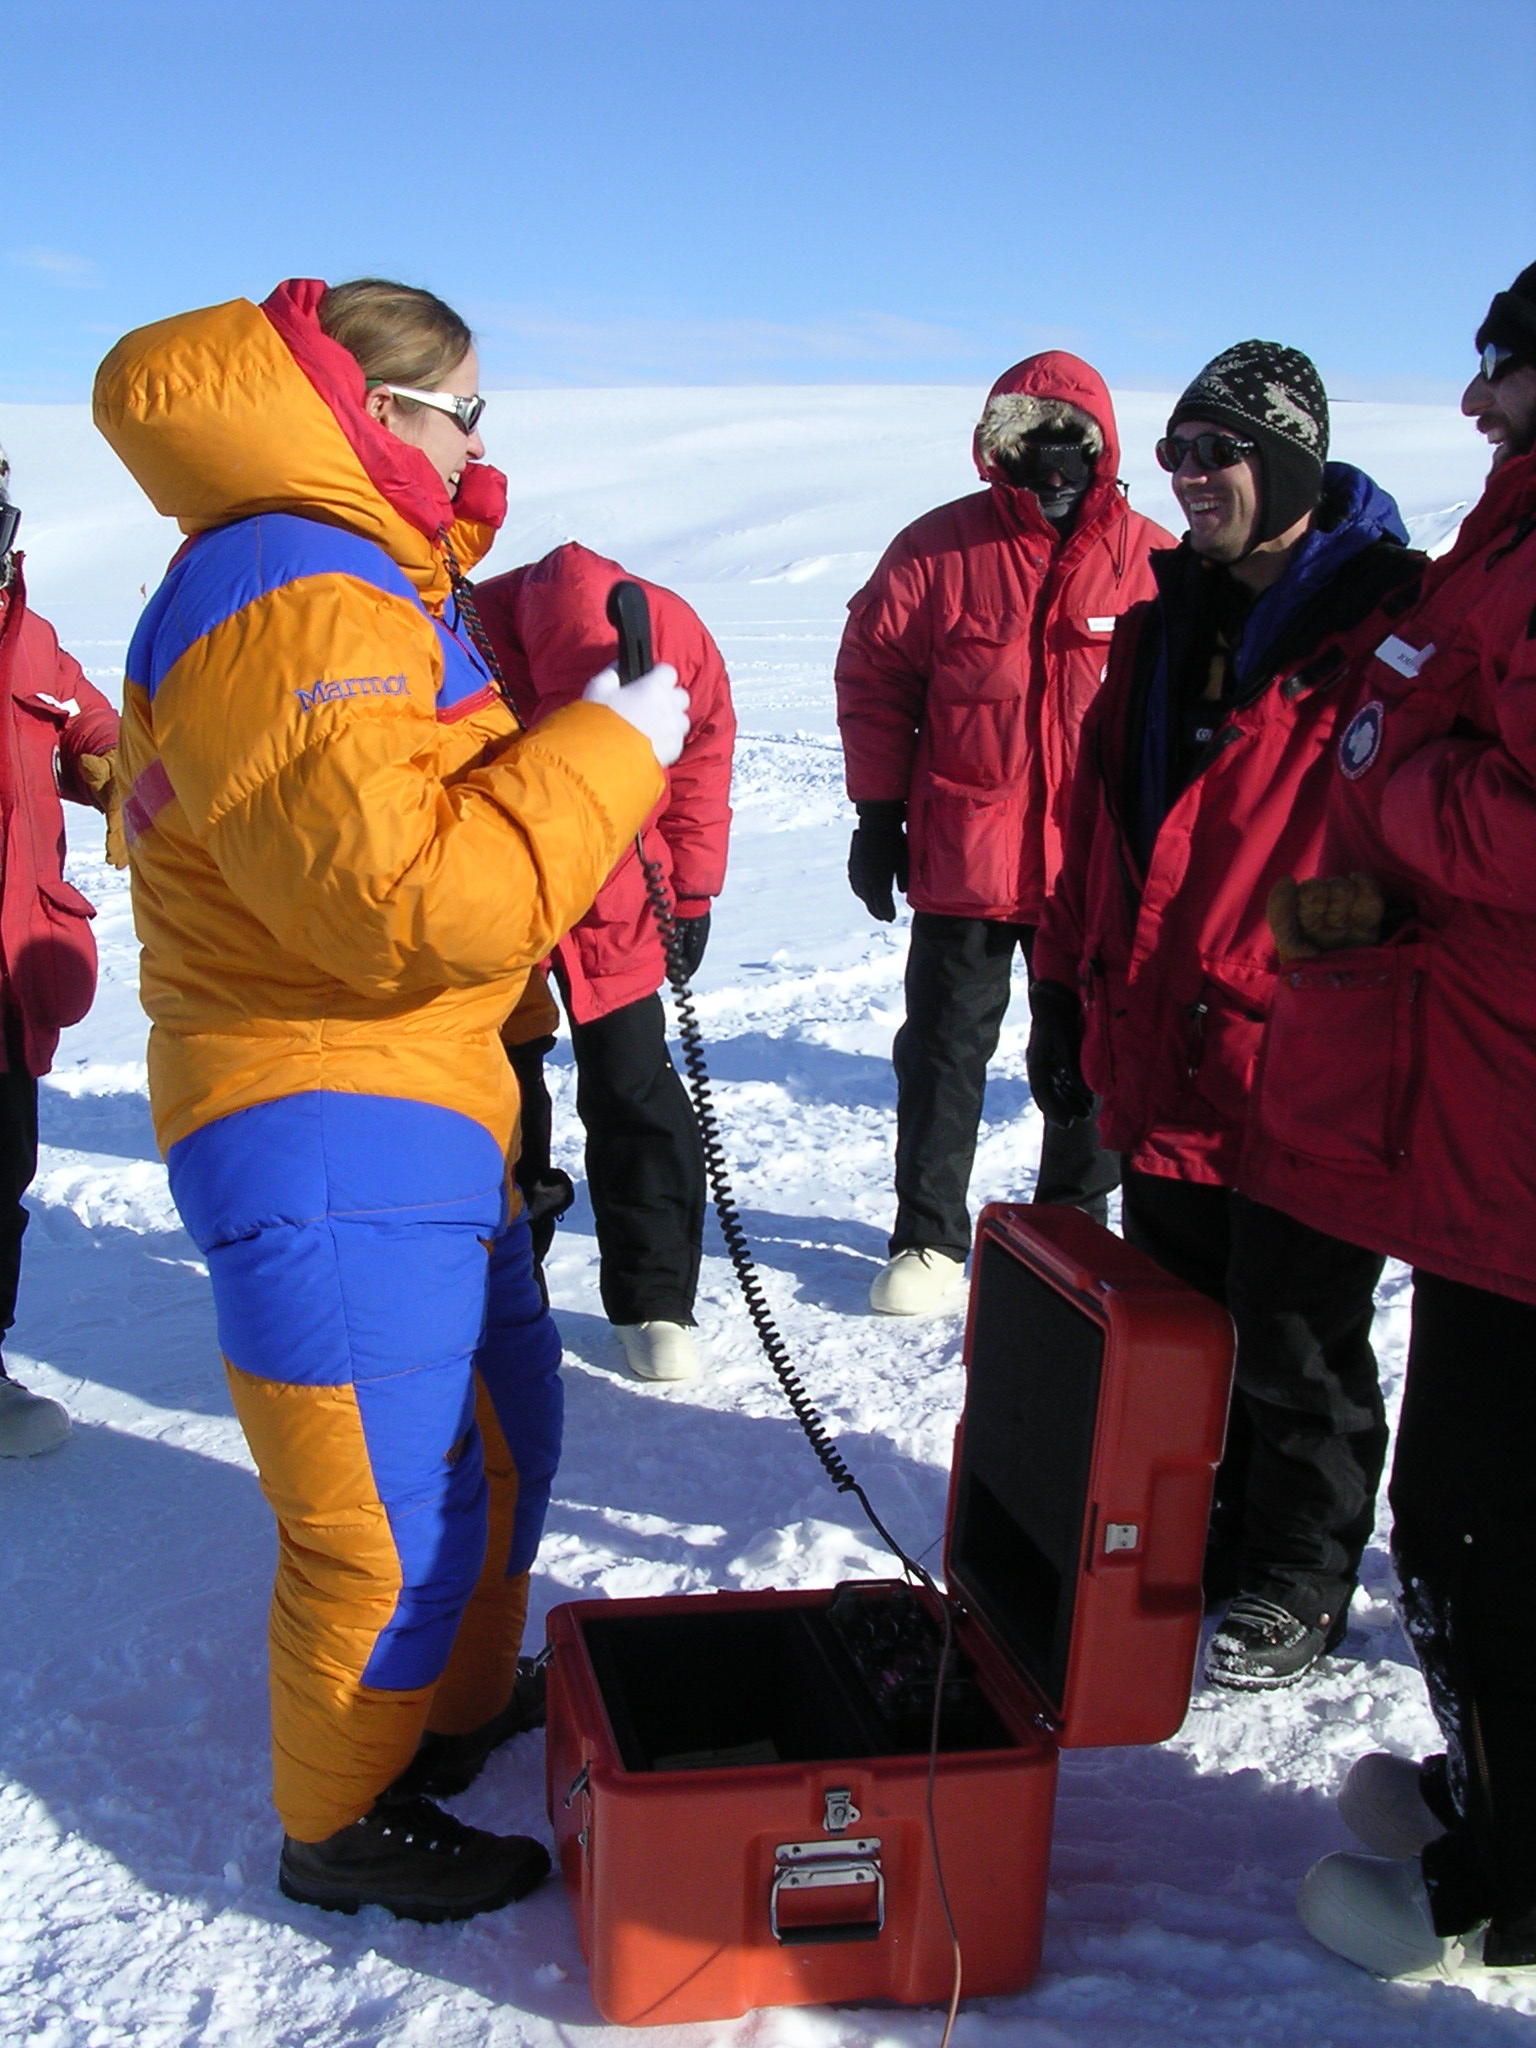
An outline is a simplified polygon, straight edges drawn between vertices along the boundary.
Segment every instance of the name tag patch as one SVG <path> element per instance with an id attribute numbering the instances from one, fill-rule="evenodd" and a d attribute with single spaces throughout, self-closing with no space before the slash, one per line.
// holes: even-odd
<path id="1" fill-rule="evenodd" d="M 1416 678 L 1422 668 L 1437 650 L 1432 642 L 1419 650 L 1395 635 L 1390 635 L 1375 649 L 1375 656 L 1401 676 L 1411 680 Z"/>
<path id="2" fill-rule="evenodd" d="M 1384 726 L 1384 704 L 1379 700 L 1372 700 L 1357 713 L 1341 736 L 1338 747 L 1338 764 L 1343 775 L 1352 781 L 1360 779 L 1371 767 L 1380 751 Z"/>
<path id="3" fill-rule="evenodd" d="M 1089 617 L 1086 621 L 1087 631 L 1099 633 L 1108 633 L 1113 631 L 1117 620 L 1114 615 L 1103 617 Z"/>

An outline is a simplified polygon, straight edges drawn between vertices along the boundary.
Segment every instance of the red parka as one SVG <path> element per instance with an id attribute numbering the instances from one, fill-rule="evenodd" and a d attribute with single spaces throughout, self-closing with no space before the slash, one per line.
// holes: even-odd
<path id="1" fill-rule="evenodd" d="M 718 648 L 695 612 L 674 592 L 643 582 L 649 596 L 655 657 L 674 666 L 689 697 L 691 722 L 683 753 L 666 774 L 667 792 L 642 831 L 647 857 L 661 863 L 680 915 L 701 915 L 723 886 L 728 856 L 731 772 L 736 725 L 728 678 Z M 498 656 L 519 716 L 530 727 L 551 710 L 578 699 L 589 680 L 615 660 L 616 638 L 605 612 L 609 591 L 628 571 L 576 543 L 568 543 L 536 563 L 478 583 L 474 600 Z M 621 857 L 588 913 L 558 945 L 554 961 L 567 988 L 572 1021 L 586 1024 L 653 993 L 664 981 L 665 959 L 633 845 Z"/>
<path id="2" fill-rule="evenodd" d="M 1070 403 L 1098 423 L 1105 445 L 1069 537 L 1061 541 L 1029 491 L 1013 487 L 976 445 L 977 467 L 989 488 L 932 511 L 896 536 L 867 585 L 853 599 L 836 666 L 837 703 L 850 799 L 906 801 L 911 905 L 924 911 L 1033 925 L 1060 865 L 1067 801 L 1082 719 L 1102 681 L 1112 628 L 1118 615 L 1153 592 L 1147 556 L 1173 537 L 1129 509 L 1118 481 L 1119 444 L 1109 392 L 1098 372 L 1071 354 L 1053 350 L 1021 362 L 998 380 L 988 400 L 1015 394 Z"/>
<path id="3" fill-rule="evenodd" d="M 95 913 L 89 901 L 63 878 L 65 839 L 60 795 L 95 804 L 78 768 L 82 755 L 105 755 L 117 745 L 118 715 L 59 644 L 51 627 L 27 607 L 19 555 L 11 582 L 0 594 L 0 854 L 0 971 L 6 1015 L 20 1024 L 26 1069 L 35 1076 L 49 1072 L 61 1029 L 86 1015 L 95 991 L 97 956 L 88 922 Z M 8 1057 L 0 1040 L 0 1064 Z"/>
<path id="4" fill-rule="evenodd" d="M 1536 1304 L 1536 453 L 1500 465 L 1449 554 L 1428 570 L 1419 602 L 1376 630 L 1357 664 L 1333 759 L 1326 828 L 1316 874 L 1372 873 L 1382 885 L 1389 911 L 1384 943 L 1297 963 L 1281 974 L 1257 1075 L 1255 1111 L 1240 1182 L 1246 1191 L 1315 1225 L 1470 1285 Z"/>
<path id="5" fill-rule="evenodd" d="M 1114 636 L 1107 681 L 1085 723 L 1063 868 L 1042 916 L 1033 954 L 1034 974 L 1078 989 L 1084 1015 L 1083 1073 L 1101 1099 L 1100 1141 L 1143 1172 L 1225 1187 L 1236 1181 L 1256 1060 L 1278 963 L 1265 914 L 1270 888 L 1283 875 L 1311 871 L 1322 840 L 1330 747 L 1337 721 L 1349 638 L 1388 588 L 1416 574 L 1423 560 L 1402 546 L 1395 505 L 1357 472 L 1330 472 L 1358 479 L 1354 495 L 1373 510 L 1321 542 L 1359 547 L 1312 588 L 1298 565 L 1299 590 L 1273 592 L 1290 613 L 1244 679 L 1233 708 L 1217 722 L 1198 771 L 1162 816 L 1144 868 L 1128 821 L 1140 766 L 1146 699 L 1168 609 L 1198 605 L 1203 567 L 1186 546 L 1156 559 L 1160 597 L 1128 614 Z M 1324 551 L 1313 559 L 1319 577 L 1329 564 Z"/>

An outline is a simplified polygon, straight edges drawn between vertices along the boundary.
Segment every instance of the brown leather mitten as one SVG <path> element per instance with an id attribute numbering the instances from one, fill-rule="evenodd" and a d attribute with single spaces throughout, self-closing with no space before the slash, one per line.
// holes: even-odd
<path id="1" fill-rule="evenodd" d="M 123 817 L 123 801 L 118 782 L 116 750 L 104 755 L 86 754 L 78 758 L 79 773 L 97 806 L 106 816 L 106 858 L 114 868 L 125 869 L 129 859 Z"/>
<path id="2" fill-rule="evenodd" d="M 1267 900 L 1266 914 L 1282 967 L 1297 960 L 1315 958 L 1319 949 L 1308 941 L 1302 931 L 1298 910 L 1298 885 L 1294 877 L 1284 877 L 1274 885 Z"/>
<path id="3" fill-rule="evenodd" d="M 1298 885 L 1296 906 L 1300 929 L 1306 940 L 1322 952 L 1378 944 L 1385 915 L 1385 901 L 1379 885 L 1372 876 L 1357 872 L 1346 876 L 1308 880 Z"/>

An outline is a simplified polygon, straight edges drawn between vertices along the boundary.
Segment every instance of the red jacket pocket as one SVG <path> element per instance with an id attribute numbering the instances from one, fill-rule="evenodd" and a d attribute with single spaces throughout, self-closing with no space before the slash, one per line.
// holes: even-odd
<path id="1" fill-rule="evenodd" d="M 1410 934 L 1388 946 L 1343 951 L 1283 968 L 1278 978 L 1256 1086 L 1256 1114 L 1263 1139 L 1308 1159 L 1374 1174 L 1391 1173 L 1407 1153 L 1409 1121 L 1422 1062 L 1424 990 L 1429 948 Z"/>
<path id="2" fill-rule="evenodd" d="M 38 882 L 38 910 L 9 972 L 13 996 L 31 1028 L 43 1032 L 77 1023 L 89 1010 L 96 986 L 97 954 L 88 921 L 96 914 L 88 899 L 62 879 L 48 878 Z"/>

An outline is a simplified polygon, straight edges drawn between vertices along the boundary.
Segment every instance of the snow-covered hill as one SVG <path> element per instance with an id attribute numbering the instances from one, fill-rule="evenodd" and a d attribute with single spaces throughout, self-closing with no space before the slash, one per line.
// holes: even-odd
<path id="1" fill-rule="evenodd" d="M 68 1402 L 79 1427 L 62 1454 L 0 1469 L 0 2040 L 42 2048 L 453 2048 L 617 2041 L 592 2012 L 568 1907 L 558 1889 L 456 1930 L 313 1914 L 279 1897 L 267 1783 L 264 1629 L 274 1538 L 223 1388 L 204 1269 L 176 1221 L 149 1128 L 127 885 L 97 859 L 92 819 L 72 823 L 72 875 L 101 905 L 102 990 L 43 1090 L 43 1139 L 18 1326 L 6 1349 L 18 1372 Z M 513 475 L 513 513 L 492 565 L 511 565 L 573 535 L 688 593 L 723 641 L 742 714 L 733 863 L 699 988 L 736 1185 L 776 1311 L 847 1458 L 905 1544 L 936 1555 L 960 1376 L 958 1320 L 903 1327 L 869 1317 L 864 1291 L 885 1250 L 893 1111 L 888 1045 L 900 1013 L 904 930 L 871 927 L 843 880 L 847 828 L 829 687 L 842 604 L 897 526 L 972 483 L 967 444 L 979 393 L 883 389 L 505 393 L 487 415 L 491 452 Z M 956 2043 L 1031 2048 L 1442 2044 L 1487 2048 L 1530 2039 L 1536 1989 L 1384 1988 L 1312 1947 L 1290 1909 L 1296 1878 L 1343 1835 L 1328 1800 L 1353 1757 L 1376 1745 L 1415 1751 L 1432 1738 L 1421 1687 L 1390 1610 L 1384 1549 L 1377 1543 L 1343 1654 L 1294 1693 L 1248 1703 L 1200 1692 L 1181 1736 L 1157 1751 L 1071 1754 L 1064 1760 L 1044 1972 L 1027 1996 L 965 2008 Z M 590 1211 L 583 1196 L 557 1242 L 550 1278 L 567 1349 L 569 1440 L 535 1586 L 535 1619 L 570 1595 L 811 1584 L 889 1568 L 845 1500 L 830 1491 L 762 1365 L 712 1230 L 699 1309 L 710 1372 L 693 1388 L 633 1383 L 598 1305 Z M 73 408 L 0 408 L 0 439 L 12 453 L 34 597 L 100 681 L 116 678 L 138 603 L 174 543 Z M 1335 447 L 1395 490 L 1423 540 L 1440 540 L 1481 486 L 1484 450 L 1452 412 L 1341 405 Z M 972 1195 L 1028 1195 L 1041 1135 L 1024 1077 L 1022 987 L 993 1070 Z M 850 2009 L 766 2014 L 657 2040 L 826 2048 L 933 2042 L 936 2014 Z M 496 1758 L 460 1810 L 480 1822 L 543 1830 L 540 1742 L 526 1736 Z M 1173 507 L 1149 454 L 1168 399 L 1130 392 L 1119 399 L 1134 503 L 1173 524 Z M 1406 1324 L 1406 1281 L 1389 1272 L 1377 1334 L 1395 1405 Z M 559 1149 L 581 1177 L 569 1064 L 556 1055 Z"/>

